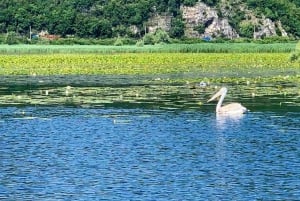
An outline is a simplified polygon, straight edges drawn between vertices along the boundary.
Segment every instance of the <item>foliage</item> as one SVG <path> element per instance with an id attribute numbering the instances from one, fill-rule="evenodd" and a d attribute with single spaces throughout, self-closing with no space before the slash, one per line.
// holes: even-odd
<path id="1" fill-rule="evenodd" d="M 185 26 L 182 20 L 183 19 L 177 18 L 173 18 L 171 21 L 171 23 L 170 36 L 176 38 L 181 38 L 184 34 L 184 30 Z"/>
<path id="2" fill-rule="evenodd" d="M 144 36 L 143 40 L 144 44 L 149 45 L 149 44 L 152 45 L 162 43 L 169 43 L 171 39 L 170 38 L 167 32 L 164 31 L 160 29 L 159 29 L 154 33 L 148 33 Z"/>
<path id="3" fill-rule="evenodd" d="M 295 62 L 293 61 L 297 61 L 300 62 L 300 41 L 299 41 L 295 48 L 295 50 L 291 53 L 290 57 L 290 61 Z"/>
<path id="4" fill-rule="evenodd" d="M 239 27 L 240 22 L 245 19 L 245 12 L 241 10 L 237 9 L 239 10 L 237 10 L 233 13 L 232 14 L 231 18 L 229 20 L 229 24 L 238 31 L 240 30 Z"/>
<path id="5" fill-rule="evenodd" d="M 290 33 L 294 34 L 295 36 L 300 37 L 300 12 L 299 1 L 287 0 L 247 0 L 246 2 L 250 8 L 254 9 L 257 13 L 261 13 L 272 20 L 279 20 L 283 23 L 284 29 Z"/>
<path id="6" fill-rule="evenodd" d="M 215 6 L 219 1 L 220 0 L 203 0 L 201 1 L 210 6 Z"/>
<path id="7" fill-rule="evenodd" d="M 252 38 L 254 30 L 254 25 L 250 23 L 240 23 L 239 28 L 239 32 L 241 37 Z"/>
<path id="8" fill-rule="evenodd" d="M 82 38 L 114 38 L 118 36 L 125 37 L 129 36 L 139 38 L 143 37 L 146 23 L 154 14 L 167 12 L 174 17 L 171 24 L 171 29 L 168 34 L 174 38 L 181 38 L 184 34 L 184 21 L 181 15 L 180 9 L 181 5 L 192 6 L 199 1 L 195 0 L 130 0 L 112 0 L 108 1 L 100 0 L 59 0 L 46 1 L 42 0 L 28 1 L 10 0 L 0 0 L 0 33 L 15 32 L 17 35 L 28 36 L 30 27 L 36 33 L 42 30 L 48 30 L 49 33 L 66 37 L 70 35 Z M 230 1 L 236 8 L 229 17 L 230 24 L 238 31 L 241 31 L 242 35 L 249 37 L 249 29 L 239 26 L 241 21 L 245 18 L 245 13 L 237 6 L 242 3 L 248 5 L 249 8 L 255 11 L 257 16 L 262 14 L 276 21 L 280 20 L 286 31 L 296 37 L 300 37 L 300 4 L 298 0 L 246 0 L 244 1 Z M 218 0 L 202 0 L 201 2 L 216 8 L 220 8 L 222 1 Z M 135 32 L 130 28 L 134 25 L 139 31 Z M 201 26 L 198 31 L 202 32 Z"/>
<path id="9" fill-rule="evenodd" d="M 206 28 L 204 24 L 200 24 L 193 29 L 199 33 L 199 34 L 203 34 L 205 32 L 205 28 Z"/>
<path id="10" fill-rule="evenodd" d="M 18 36 L 17 33 L 16 33 L 12 31 L 10 32 L 9 32 L 6 34 L 5 41 L 6 44 L 11 45 L 17 44 L 23 42 L 24 42 L 22 38 L 23 37 Z"/>
<path id="11" fill-rule="evenodd" d="M 59 53 L 63 54 L 68 53 L 80 53 L 78 54 L 87 53 L 99 53 L 103 54 L 120 53 L 126 53 L 130 52 L 135 53 L 289 53 L 296 49 L 296 43 L 249 43 L 245 43 L 245 41 L 241 41 L 238 43 L 211 43 L 195 41 L 191 41 L 192 44 L 165 44 L 147 45 L 144 40 L 140 40 L 142 48 L 135 42 L 136 45 L 126 45 L 129 43 L 134 42 L 122 37 L 123 46 L 115 46 L 113 45 L 116 39 L 104 41 L 104 43 L 109 43 L 112 45 L 91 45 L 94 41 L 90 41 L 88 45 L 84 45 L 84 42 L 79 44 L 70 43 L 72 45 L 66 45 L 60 46 L 60 43 L 55 45 L 0 45 L 0 54 L 50 54 Z M 100 43 L 96 41 L 95 44 Z M 258 40 L 255 42 L 259 42 Z"/>
<path id="12" fill-rule="evenodd" d="M 144 40 L 139 40 L 136 42 L 136 46 L 139 47 L 143 47 L 144 45 Z"/>
<path id="13" fill-rule="evenodd" d="M 114 43 L 115 46 L 122 46 L 123 44 L 123 42 L 121 38 L 119 36 Z"/>
<path id="14" fill-rule="evenodd" d="M 155 32 L 154 37 L 154 41 L 156 44 L 163 43 L 168 43 L 170 42 L 170 38 L 167 32 L 160 29 L 159 29 Z"/>
<path id="15" fill-rule="evenodd" d="M 149 45 L 150 44 L 151 45 L 155 44 L 154 39 L 154 34 L 152 33 L 148 33 L 144 35 L 146 36 L 143 37 L 143 40 L 144 44 Z"/>
<path id="16" fill-rule="evenodd" d="M 299 64 L 288 62 L 288 53 L 221 53 L 211 54 L 201 53 L 197 54 L 181 53 L 142 53 L 88 54 L 72 53 L 74 54 L 25 54 L 17 56 L 13 55 L 0 55 L 0 64 L 1 68 L 0 73 L 2 75 L 50 75 L 73 74 L 158 74 L 188 72 L 196 72 L 200 73 L 207 72 L 217 76 L 221 71 L 223 75 L 241 72 L 238 76 L 240 77 L 244 74 L 249 76 L 249 73 L 263 73 L 264 71 L 275 72 L 289 71 L 299 73 Z"/>
<path id="17" fill-rule="evenodd" d="M 17 38 L 15 37 L 17 37 L 15 32 L 9 32 L 9 34 L 8 32 L 5 40 L 5 43 L 10 44 L 8 45 L 17 44 Z"/>
<path id="18" fill-rule="evenodd" d="M 186 6 L 193 6 L 199 1 L 197 0 L 183 0 L 183 5 Z"/>

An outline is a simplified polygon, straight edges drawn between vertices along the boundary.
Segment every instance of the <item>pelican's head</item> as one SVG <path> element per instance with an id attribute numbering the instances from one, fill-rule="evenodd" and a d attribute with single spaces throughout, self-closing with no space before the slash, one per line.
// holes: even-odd
<path id="1" fill-rule="evenodd" d="M 226 94 L 227 92 L 227 88 L 226 87 L 222 87 L 214 96 L 207 101 L 208 102 L 209 102 L 214 100 L 223 94 Z"/>

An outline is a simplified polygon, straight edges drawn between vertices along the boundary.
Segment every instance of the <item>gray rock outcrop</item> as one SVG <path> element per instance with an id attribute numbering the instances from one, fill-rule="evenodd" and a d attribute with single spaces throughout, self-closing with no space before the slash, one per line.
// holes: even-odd
<path id="1" fill-rule="evenodd" d="M 185 19 L 186 26 L 185 35 L 188 37 L 203 37 L 207 36 L 212 37 L 216 37 L 235 38 L 239 37 L 239 36 L 235 30 L 230 26 L 227 19 L 223 18 L 223 19 L 218 16 L 217 11 L 213 8 L 210 7 L 203 3 L 199 2 L 194 6 L 192 7 L 185 6 L 181 7 L 184 21 Z M 195 29 L 199 26 L 203 26 L 204 29 L 203 33 L 198 33 L 200 32 Z"/>
<path id="2" fill-rule="evenodd" d="M 258 30 L 255 30 L 254 34 L 254 38 L 258 38 L 274 36 L 278 35 L 276 33 L 275 23 L 270 20 L 271 19 L 265 18 L 267 19 L 263 19 L 261 24 L 256 28 Z"/>
<path id="3" fill-rule="evenodd" d="M 237 31 L 229 24 L 230 14 L 230 7 L 229 3 L 224 1 L 221 7 L 219 12 L 222 12 L 222 17 L 219 16 L 216 8 L 210 7 L 205 4 L 201 2 L 196 3 L 195 6 L 183 6 L 180 8 L 182 13 L 182 17 L 184 21 L 185 25 L 185 36 L 189 38 L 202 38 L 206 37 L 213 38 L 219 37 L 232 39 L 240 37 Z M 239 9 L 245 13 L 245 20 L 241 21 L 240 25 L 244 23 L 248 24 L 254 27 L 253 38 L 259 38 L 275 36 L 279 35 L 287 38 L 287 32 L 283 28 L 280 21 L 274 22 L 268 18 L 266 18 L 263 16 L 260 18 L 256 17 L 252 11 L 248 9 L 245 5 L 241 5 Z M 169 32 L 171 28 L 172 15 L 165 13 L 160 14 L 156 13 L 148 20 L 147 27 L 147 33 L 154 33 L 157 29 L 161 29 L 167 32 Z M 133 30 L 136 34 L 137 30 Z"/>
<path id="4" fill-rule="evenodd" d="M 166 13 L 159 15 L 157 14 L 152 17 L 148 20 L 148 26 L 147 26 L 149 34 L 150 33 L 154 33 L 157 29 L 161 29 L 167 32 L 170 30 L 171 26 L 171 22 L 172 16 Z"/>

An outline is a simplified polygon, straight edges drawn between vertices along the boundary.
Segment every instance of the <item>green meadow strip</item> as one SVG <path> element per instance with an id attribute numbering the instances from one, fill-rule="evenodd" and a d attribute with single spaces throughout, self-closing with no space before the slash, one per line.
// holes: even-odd
<path id="1" fill-rule="evenodd" d="M 296 43 L 275 43 L 269 44 L 247 43 L 198 43 L 196 44 L 168 44 L 146 45 L 140 47 L 133 45 L 116 46 L 88 45 L 0 45 L 0 54 L 45 54 L 62 53 L 66 54 L 75 53 L 99 53 L 103 54 L 120 53 L 286 53 L 290 52 L 295 49 Z"/>

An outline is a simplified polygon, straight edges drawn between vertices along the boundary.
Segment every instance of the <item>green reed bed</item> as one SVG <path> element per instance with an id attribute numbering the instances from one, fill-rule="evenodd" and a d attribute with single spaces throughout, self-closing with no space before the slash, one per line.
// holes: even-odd
<path id="1" fill-rule="evenodd" d="M 99 53 L 103 54 L 118 53 L 286 53 L 290 52 L 295 49 L 296 43 L 275 43 L 269 44 L 247 43 L 198 43 L 196 44 L 168 44 L 146 45 L 139 47 L 134 45 L 116 46 L 88 45 L 0 45 L 0 54 L 46 54 L 61 53 L 65 54 L 76 53 Z"/>

